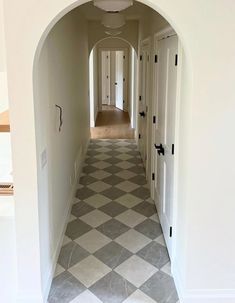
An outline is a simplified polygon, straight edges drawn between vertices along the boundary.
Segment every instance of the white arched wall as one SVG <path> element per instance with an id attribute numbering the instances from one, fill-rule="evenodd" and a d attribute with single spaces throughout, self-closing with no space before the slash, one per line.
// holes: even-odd
<path id="1" fill-rule="evenodd" d="M 179 137 L 179 171 L 177 193 L 178 206 L 176 259 L 173 263 L 173 273 L 182 302 L 204 303 L 235 302 L 235 258 L 235 242 L 233 241 L 235 225 L 234 216 L 235 209 L 234 196 L 234 187 L 235 171 L 232 157 L 235 153 L 235 143 L 230 134 L 235 125 L 235 92 L 234 88 L 235 42 L 230 38 L 235 32 L 234 16 L 235 12 L 235 3 L 231 0 L 226 1 L 214 0 L 203 1 L 181 0 L 174 2 L 170 0 L 140 0 L 163 15 L 178 33 L 184 47 L 180 114 Z M 33 68 L 37 63 L 39 50 L 48 32 L 59 18 L 73 8 L 86 2 L 85 0 L 76 1 L 72 0 L 30 1 L 4 0 L 4 8 L 7 64 L 9 91 L 15 189 L 16 230 L 18 262 L 18 302 L 42 302 L 42 298 L 39 238 L 37 174 L 33 84 Z"/>

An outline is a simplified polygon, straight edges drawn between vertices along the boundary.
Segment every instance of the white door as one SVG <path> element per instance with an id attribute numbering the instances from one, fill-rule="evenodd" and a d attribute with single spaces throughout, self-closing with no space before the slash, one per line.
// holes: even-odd
<path id="1" fill-rule="evenodd" d="M 158 103 L 157 110 L 155 136 L 155 143 L 157 148 L 155 151 L 155 191 L 156 203 L 164 235 L 170 256 L 172 251 L 172 236 L 173 206 L 174 158 L 175 123 L 176 85 L 177 87 L 177 81 L 178 39 L 176 35 L 158 41 L 158 50 L 157 97 Z"/>
<path id="2" fill-rule="evenodd" d="M 101 83 L 102 90 L 102 105 L 109 105 L 110 103 L 110 51 L 102 51 L 101 54 L 101 68 L 102 80 L 101 78 L 102 84 Z"/>
<path id="3" fill-rule="evenodd" d="M 115 93 L 116 107 L 120 109 L 121 110 L 123 110 L 123 74 L 124 66 L 123 68 L 124 55 L 124 51 L 116 51 L 115 77 Z"/>
<path id="4" fill-rule="evenodd" d="M 139 149 L 143 163 L 144 166 L 146 170 L 146 177 L 148 173 L 147 161 L 148 139 L 148 135 L 147 137 L 148 131 L 148 107 L 149 85 L 149 55 L 150 57 L 148 46 L 147 48 L 145 47 L 142 51 L 140 66 L 140 85 L 139 108 L 139 115 L 138 119 L 139 123 Z"/>

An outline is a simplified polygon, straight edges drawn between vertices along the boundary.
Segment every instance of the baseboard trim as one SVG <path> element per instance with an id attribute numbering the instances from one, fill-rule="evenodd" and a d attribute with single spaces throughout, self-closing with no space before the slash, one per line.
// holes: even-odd
<path id="1" fill-rule="evenodd" d="M 176 287 L 179 297 L 180 303 L 234 303 L 235 301 L 235 289 L 186 289 L 184 285 L 183 281 L 178 265 L 173 263 L 172 269 L 172 273 L 175 283 Z"/>
<path id="2" fill-rule="evenodd" d="M 76 194 L 77 186 L 79 180 L 82 172 L 82 168 L 85 160 L 85 158 L 90 140 L 90 138 L 89 138 L 82 148 L 79 150 L 78 154 L 81 153 L 80 165 L 78 167 L 76 174 L 76 178 L 74 181 L 70 195 L 68 199 L 68 201 L 65 212 L 65 215 L 63 219 L 62 228 L 60 235 L 60 238 L 57 245 L 54 255 L 53 255 L 51 267 L 48 272 L 46 276 L 47 276 L 46 280 L 47 280 L 46 286 L 43 291 L 43 297 L 43 302 L 47 302 L 47 300 L 51 286 L 51 285 L 56 267 L 57 262 L 62 245 L 66 229 L 70 216 L 72 206 L 74 202 L 75 194 Z M 38 301 L 37 300 L 33 301 L 30 301 L 30 303 L 35 302 L 39 302 L 41 303 L 42 301 Z"/>

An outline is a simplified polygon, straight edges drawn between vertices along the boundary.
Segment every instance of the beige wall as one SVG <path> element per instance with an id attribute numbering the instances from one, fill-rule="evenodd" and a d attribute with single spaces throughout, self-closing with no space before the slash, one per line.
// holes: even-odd
<path id="1" fill-rule="evenodd" d="M 41 251 L 41 264 L 43 289 L 46 289 L 50 276 L 53 272 L 55 263 L 57 259 L 68 213 L 71 203 L 71 193 L 76 182 L 75 169 L 75 162 L 81 166 L 82 156 L 86 151 L 86 147 L 89 137 L 89 117 L 88 84 L 88 58 L 87 25 L 82 16 L 76 15 L 72 12 L 59 21 L 51 31 L 46 40 L 40 55 L 39 62 L 35 71 L 35 83 L 36 92 L 35 96 L 36 106 L 35 111 L 37 130 L 37 149 L 39 200 L 40 243 Z M 55 108 L 55 104 L 60 105 L 63 109 L 63 124 L 61 132 L 58 131 L 59 123 L 59 111 Z M 47 163 L 43 169 L 41 157 L 44 151 L 46 151 L 47 157 Z"/>

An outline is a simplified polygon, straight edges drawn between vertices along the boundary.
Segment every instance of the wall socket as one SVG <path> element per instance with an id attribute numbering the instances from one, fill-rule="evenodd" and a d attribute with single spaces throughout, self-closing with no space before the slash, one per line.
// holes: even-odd
<path id="1" fill-rule="evenodd" d="M 46 166 L 47 162 L 47 151 L 45 148 L 41 154 L 41 169 L 42 169 Z"/>

